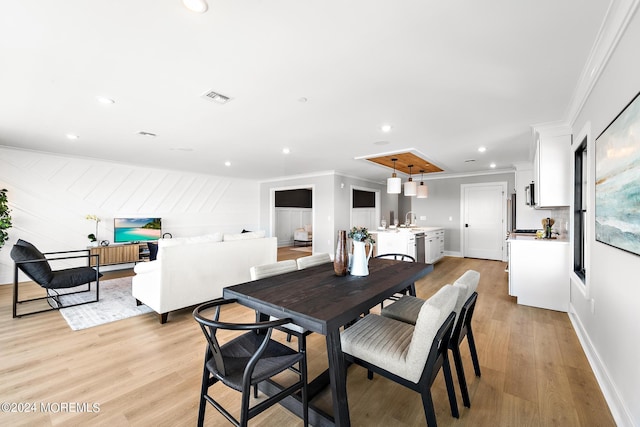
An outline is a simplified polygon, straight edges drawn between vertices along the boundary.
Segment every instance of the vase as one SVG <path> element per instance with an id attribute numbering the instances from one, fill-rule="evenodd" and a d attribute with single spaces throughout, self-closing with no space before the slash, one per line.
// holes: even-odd
<path id="1" fill-rule="evenodd" d="M 346 246 L 346 230 L 339 230 L 338 234 L 336 250 L 334 261 L 334 271 L 337 276 L 344 276 L 347 274 L 348 260 L 349 262 Z"/>
<path id="2" fill-rule="evenodd" d="M 353 245 L 354 249 L 351 264 L 352 262 L 350 274 L 356 276 L 367 276 L 369 273 L 368 266 L 368 262 L 370 258 L 373 251 L 373 245 L 371 245 L 369 250 L 367 254 L 365 242 L 353 241 Z"/>

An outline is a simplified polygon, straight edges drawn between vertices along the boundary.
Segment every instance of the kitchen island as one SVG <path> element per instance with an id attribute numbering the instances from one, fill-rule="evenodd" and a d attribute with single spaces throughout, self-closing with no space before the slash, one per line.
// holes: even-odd
<path id="1" fill-rule="evenodd" d="M 412 256 L 418 261 L 433 264 L 443 258 L 444 254 L 444 240 L 445 232 L 443 227 L 397 227 L 374 231 L 376 235 L 376 254 L 397 253 L 406 254 Z M 424 258 L 420 255 L 424 252 Z M 417 248 L 418 244 L 422 248 Z"/>
<path id="2" fill-rule="evenodd" d="M 508 239 L 509 251 L 509 294 L 516 297 L 519 304 L 565 312 L 568 312 L 570 296 L 570 283 L 569 279 L 570 261 L 569 241 L 565 238 L 551 239 L 539 239 L 534 236 L 522 235 L 513 235 Z"/>

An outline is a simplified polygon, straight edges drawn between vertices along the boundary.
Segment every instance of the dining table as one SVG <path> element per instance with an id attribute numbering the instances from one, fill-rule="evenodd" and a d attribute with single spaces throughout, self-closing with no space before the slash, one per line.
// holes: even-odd
<path id="1" fill-rule="evenodd" d="M 305 329 L 325 336 L 329 369 L 309 383 L 309 421 L 314 426 L 350 426 L 350 420 L 347 395 L 345 360 L 341 349 L 340 332 L 342 327 L 347 326 L 374 307 L 396 293 L 401 292 L 432 271 L 434 266 L 428 264 L 371 258 L 368 266 L 369 274 L 365 276 L 336 275 L 331 262 L 300 270 L 223 288 L 223 298 L 234 299 L 240 304 L 253 309 L 263 317 L 274 316 L 280 318 L 290 318 L 291 322 Z M 328 385 L 331 389 L 333 414 L 329 414 L 314 406 L 311 399 Z M 300 415 L 302 411 L 301 400 L 290 397 L 280 402 L 288 409 Z M 277 393 L 277 385 L 265 381 L 262 390 L 268 393 Z"/>

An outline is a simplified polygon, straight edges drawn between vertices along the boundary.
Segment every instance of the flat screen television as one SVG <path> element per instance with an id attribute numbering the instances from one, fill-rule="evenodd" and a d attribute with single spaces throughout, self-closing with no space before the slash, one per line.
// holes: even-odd
<path id="1" fill-rule="evenodd" d="M 161 218 L 114 218 L 114 243 L 124 243 L 148 241 L 154 241 L 160 239 L 162 236 L 161 225 Z"/>

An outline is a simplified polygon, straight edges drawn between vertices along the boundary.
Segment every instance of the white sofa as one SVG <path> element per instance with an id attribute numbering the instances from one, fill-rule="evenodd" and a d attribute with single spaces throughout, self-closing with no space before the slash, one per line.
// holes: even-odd
<path id="1" fill-rule="evenodd" d="M 277 262 L 277 237 L 264 237 L 264 231 L 238 234 L 218 234 L 186 238 L 162 239 L 158 240 L 158 251 L 157 260 L 137 264 L 134 269 L 135 275 L 132 279 L 132 295 L 141 303 L 145 304 L 159 314 L 161 323 L 166 323 L 168 312 L 198 304 L 222 297 L 222 289 L 227 286 L 246 282 L 251 280 L 249 271 L 251 266 Z"/>

